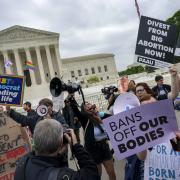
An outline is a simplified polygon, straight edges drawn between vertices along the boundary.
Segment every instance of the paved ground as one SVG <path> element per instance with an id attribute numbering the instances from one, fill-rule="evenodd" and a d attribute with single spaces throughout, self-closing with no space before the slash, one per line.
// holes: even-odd
<path id="1" fill-rule="evenodd" d="M 115 161 L 115 168 L 116 172 L 117 180 L 123 180 L 124 178 L 124 169 L 125 161 L 123 160 L 121 161 Z M 178 121 L 179 127 L 180 129 L 180 111 L 177 112 L 176 110 L 176 116 Z M 104 180 L 108 180 L 107 174 L 106 173 L 104 169 L 103 170 L 103 174 L 101 179 Z M 75 165 L 74 161 L 70 161 L 70 166 L 75 169 L 76 166 Z M 81 139 L 83 139 L 82 133 L 83 134 L 81 130 Z"/>

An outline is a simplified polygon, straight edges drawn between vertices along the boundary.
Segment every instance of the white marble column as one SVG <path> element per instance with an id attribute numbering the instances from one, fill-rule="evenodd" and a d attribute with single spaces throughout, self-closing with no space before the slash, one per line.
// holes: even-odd
<path id="1" fill-rule="evenodd" d="M 30 51 L 27 47 L 25 50 L 26 56 L 26 61 L 32 62 Z M 33 70 L 29 70 L 31 78 L 32 85 L 36 84 L 35 74 Z"/>
<path id="2" fill-rule="evenodd" d="M 20 58 L 18 51 L 18 49 L 13 49 L 13 51 L 15 59 L 16 66 L 18 75 L 24 75 L 23 72 L 22 64 Z"/>
<path id="3" fill-rule="evenodd" d="M 57 44 L 54 45 L 55 49 L 55 52 L 58 65 L 58 67 L 61 77 L 63 75 L 62 70 L 63 72 L 62 68 L 63 70 L 62 66 L 62 62 L 60 56 L 59 49 L 59 45 Z"/>
<path id="4" fill-rule="evenodd" d="M 41 79 L 41 83 L 46 83 L 45 74 L 44 68 L 43 65 L 41 56 L 40 51 L 40 47 L 35 47 L 35 49 L 37 57 L 37 61 L 39 68 Z"/>
<path id="5" fill-rule="evenodd" d="M 10 60 L 8 56 L 8 52 L 5 50 L 6 51 L 2 51 L 2 52 L 4 59 L 4 63 L 5 73 L 8 74 L 12 74 L 11 67 L 5 68 L 5 66 L 6 60 Z"/>
<path id="6" fill-rule="evenodd" d="M 55 75 L 53 67 L 52 58 L 51 57 L 49 45 L 46 45 L 45 47 L 47 59 L 48 64 L 50 72 L 50 74 L 51 80 Z"/>

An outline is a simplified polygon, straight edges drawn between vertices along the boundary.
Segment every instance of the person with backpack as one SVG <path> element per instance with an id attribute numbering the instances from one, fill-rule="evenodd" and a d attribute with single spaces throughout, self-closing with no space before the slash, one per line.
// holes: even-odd
<path id="1" fill-rule="evenodd" d="M 97 167 L 95 163 L 92 159 L 90 155 L 86 152 L 82 145 L 78 144 L 76 137 L 72 129 L 67 129 L 64 133 L 62 125 L 59 122 L 52 119 L 45 119 L 45 120 L 38 122 L 35 128 L 33 137 L 34 141 L 34 147 L 35 151 L 29 153 L 23 157 L 18 160 L 15 173 L 14 180 L 73 180 L 100 180 L 100 176 L 99 176 Z M 61 149 L 65 146 L 65 142 L 69 144 L 75 157 L 77 158 L 78 162 L 80 168 L 76 171 L 67 167 L 61 160 Z"/>

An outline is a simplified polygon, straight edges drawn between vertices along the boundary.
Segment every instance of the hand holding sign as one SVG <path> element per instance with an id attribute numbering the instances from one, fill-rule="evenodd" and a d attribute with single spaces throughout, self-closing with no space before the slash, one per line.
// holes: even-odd
<path id="1" fill-rule="evenodd" d="M 174 133 L 178 128 L 176 119 L 173 106 L 171 100 L 164 100 L 148 104 L 125 111 L 103 120 L 104 126 L 112 144 L 114 151 L 115 149 L 115 154 L 118 159 L 122 159 L 131 155 L 135 154 L 155 145 L 163 142 L 167 140 L 175 137 Z M 122 104 L 129 104 L 128 100 Z"/>
<path id="2" fill-rule="evenodd" d="M 141 16 L 137 40 L 135 53 L 136 57 L 136 62 L 144 64 L 150 66 L 159 68 L 170 67 L 170 66 L 173 62 L 171 61 L 173 60 L 176 43 L 176 41 L 177 29 L 175 25 L 171 25 L 166 22 L 155 19 L 149 17 Z"/>
<path id="3" fill-rule="evenodd" d="M 21 106 L 22 104 L 23 99 L 24 81 L 24 77 L 22 76 L 0 76 L 0 104 L 4 105 L 8 105 Z"/>

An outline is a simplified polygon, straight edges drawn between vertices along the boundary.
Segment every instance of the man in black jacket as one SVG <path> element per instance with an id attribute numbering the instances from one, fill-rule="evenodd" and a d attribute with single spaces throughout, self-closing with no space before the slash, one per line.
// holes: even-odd
<path id="1" fill-rule="evenodd" d="M 45 105 L 48 109 L 48 113 L 43 117 L 39 116 L 36 112 L 33 116 L 26 116 L 19 113 L 13 110 L 8 107 L 5 108 L 7 108 L 7 112 L 12 119 L 14 120 L 18 123 L 22 125 L 22 127 L 28 126 L 32 134 L 34 133 L 34 130 L 36 123 L 46 118 L 51 118 L 56 120 L 60 122 L 65 128 L 68 127 L 68 126 L 65 121 L 64 117 L 58 112 L 54 112 L 52 109 L 53 105 L 53 103 L 50 99 L 46 98 L 43 98 L 45 99 L 40 100 L 39 105 Z"/>
<path id="2" fill-rule="evenodd" d="M 36 114 L 36 111 L 35 110 L 31 108 L 31 103 L 28 101 L 26 101 L 23 105 L 23 109 L 27 112 L 27 116 L 32 116 Z"/>
<path id="3" fill-rule="evenodd" d="M 156 99 L 159 100 L 167 99 L 168 98 L 168 94 L 171 90 L 171 86 L 163 83 L 163 76 L 159 75 L 158 74 L 155 78 L 155 82 L 156 80 L 157 85 L 152 88 L 152 89 L 156 96 Z"/>
<path id="4" fill-rule="evenodd" d="M 30 153 L 20 159 L 17 164 L 14 180 L 61 180 L 65 179 L 70 180 L 101 180 L 98 174 L 98 170 L 96 165 L 89 155 L 82 146 L 77 143 L 76 137 L 72 129 L 67 129 L 63 136 L 63 129 L 60 123 L 51 119 L 47 119 L 39 122 L 36 126 L 34 132 L 34 143 L 35 151 L 34 153 Z M 71 145 L 72 151 L 77 159 L 80 169 L 76 171 L 66 167 L 61 161 L 61 157 L 59 154 L 64 145 L 63 144 L 64 138 Z"/>

